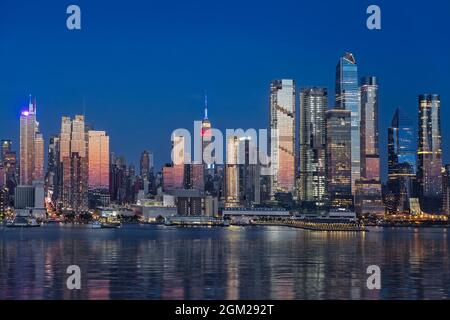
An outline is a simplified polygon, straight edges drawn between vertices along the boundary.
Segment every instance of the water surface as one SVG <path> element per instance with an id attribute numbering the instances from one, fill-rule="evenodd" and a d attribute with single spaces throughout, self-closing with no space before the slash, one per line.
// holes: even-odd
<path id="1" fill-rule="evenodd" d="M 418 229 L 408 228 L 385 229 L 378 232 L 353 233 L 317 232 L 281 227 L 177 228 L 178 227 L 129 225 L 119 229 L 90 229 L 85 226 L 69 226 L 47 225 L 39 228 L 20 229 L 0 227 L 0 299 L 446 299 L 450 298 L 450 241 L 447 229 L 437 228 Z M 82 273 L 82 290 L 68 290 L 66 286 L 68 265 L 79 265 Z M 382 273 L 382 290 L 368 290 L 366 268 L 370 265 L 379 265 Z"/>

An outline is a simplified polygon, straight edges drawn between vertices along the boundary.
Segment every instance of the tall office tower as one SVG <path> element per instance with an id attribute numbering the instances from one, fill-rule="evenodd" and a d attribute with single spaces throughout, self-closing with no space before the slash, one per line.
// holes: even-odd
<path id="1" fill-rule="evenodd" d="M 239 196 L 241 205 L 248 207 L 261 203 L 261 193 L 260 172 L 260 168 L 258 156 L 258 148 L 255 142 L 251 140 L 251 137 L 241 137 L 239 147 L 239 156 L 241 160 L 239 163 L 239 170 L 238 174 L 239 180 Z M 241 156 L 241 152 L 245 153 Z"/>
<path id="2" fill-rule="evenodd" d="M 450 217 L 450 164 L 446 164 L 444 167 L 443 174 L 443 208 L 442 212 L 449 217 Z"/>
<path id="3" fill-rule="evenodd" d="M 185 147 L 185 140 L 184 136 L 174 136 L 172 144 L 173 144 L 173 167 L 172 171 L 173 175 L 173 187 L 176 189 L 184 189 L 185 185 L 186 177 L 185 175 L 187 150 L 186 152 Z"/>
<path id="4" fill-rule="evenodd" d="M 303 88 L 300 94 L 300 173 L 299 196 L 300 200 L 314 203 L 319 206 L 323 206 L 326 196 L 326 142 L 325 113 L 327 109 L 327 88 Z"/>
<path id="5" fill-rule="evenodd" d="M 174 175 L 174 168 L 172 164 L 165 164 L 165 165 L 162 170 L 162 180 L 163 190 L 166 192 L 170 192 L 175 190 Z"/>
<path id="6" fill-rule="evenodd" d="M 296 101 L 295 84 L 294 80 L 284 79 L 271 82 L 270 91 L 270 141 L 271 171 L 271 197 L 273 198 L 276 192 L 293 193 L 295 185 L 296 169 L 296 163 L 295 159 L 296 153 L 295 144 L 296 120 Z"/>
<path id="7" fill-rule="evenodd" d="M 226 144 L 226 157 L 225 174 L 226 178 L 225 191 L 225 207 L 235 207 L 239 206 L 240 201 L 239 186 L 239 147 L 240 141 L 238 136 L 228 136 Z"/>
<path id="8" fill-rule="evenodd" d="M 5 154 L 12 151 L 12 141 L 10 140 L 1 140 L 0 144 L 1 146 L 0 159 L 0 163 L 4 164 Z"/>
<path id="9" fill-rule="evenodd" d="M 140 174 L 142 179 L 148 181 L 150 176 L 150 154 L 148 151 L 144 151 L 141 153 L 140 162 Z"/>
<path id="10" fill-rule="evenodd" d="M 111 165 L 110 174 L 110 200 L 119 203 L 124 203 L 125 199 L 125 195 L 126 173 L 127 169 L 126 168 L 126 162 L 124 157 L 117 157 L 113 154 L 111 154 L 110 161 Z"/>
<path id="11" fill-rule="evenodd" d="M 366 179 L 373 179 L 380 180 L 380 161 L 379 150 L 378 111 L 378 87 L 377 78 L 373 76 L 364 77 L 361 82 L 361 162 L 361 176 Z"/>
<path id="12" fill-rule="evenodd" d="M 358 215 L 367 214 L 384 215 L 385 211 L 382 199 L 382 190 L 380 178 L 380 161 L 378 143 L 378 86 L 376 77 L 370 76 L 362 78 L 361 85 L 361 155 L 361 178 L 355 181 L 355 210 Z"/>
<path id="13" fill-rule="evenodd" d="M 59 163 L 60 159 L 59 150 L 59 136 L 52 136 L 49 141 L 48 154 L 48 159 L 47 170 L 45 178 L 45 190 L 46 196 L 54 202 L 58 199 L 58 189 L 60 173 L 59 171 L 60 167 Z"/>
<path id="14" fill-rule="evenodd" d="M 435 94 L 424 94 L 419 96 L 418 133 L 419 137 L 418 144 L 418 171 L 417 175 L 419 187 L 419 198 L 421 207 L 423 211 L 431 213 L 440 213 L 442 206 L 442 160 L 440 110 L 440 96 Z"/>
<path id="15" fill-rule="evenodd" d="M 35 165 L 33 177 L 33 180 L 39 181 L 43 181 L 44 179 L 44 139 L 42 134 L 40 133 L 36 133 L 35 138 Z"/>
<path id="16" fill-rule="evenodd" d="M 62 198 L 63 209 L 72 210 L 76 212 L 81 212 L 86 210 L 88 205 L 88 168 L 87 145 L 87 135 L 84 116 L 80 115 L 76 115 L 72 121 L 69 117 L 62 117 L 60 138 L 60 163 L 62 170 L 60 198 Z"/>
<path id="17" fill-rule="evenodd" d="M 343 208 L 350 209 L 353 205 L 353 200 L 351 186 L 351 110 L 331 109 L 326 112 L 326 126 L 327 148 L 326 156 L 327 162 L 327 189 L 331 207 L 334 208 Z"/>
<path id="18" fill-rule="evenodd" d="M 388 192 L 385 201 L 387 209 L 391 214 L 400 213 L 410 213 L 411 209 L 410 200 L 415 197 L 414 187 L 416 176 L 416 158 L 415 127 L 413 122 L 402 109 L 397 108 L 392 119 L 391 126 L 388 130 L 388 183 L 387 181 Z"/>
<path id="19" fill-rule="evenodd" d="M 90 207 L 93 207 L 101 205 L 108 205 L 110 201 L 109 192 L 110 158 L 109 145 L 110 140 L 105 131 L 92 131 L 88 131 L 88 181 L 89 187 Z"/>
<path id="20" fill-rule="evenodd" d="M 352 194 L 354 194 L 355 188 L 355 181 L 359 179 L 361 174 L 360 151 L 360 122 L 361 118 L 360 105 L 360 92 L 358 84 L 358 68 L 354 57 L 352 53 L 347 53 L 342 57 L 341 57 L 336 68 L 336 85 L 335 89 L 336 109 L 343 109 L 351 111 L 351 152 L 352 168 L 351 166 L 352 175 L 351 179 L 352 185 Z"/>
<path id="21" fill-rule="evenodd" d="M 36 125 L 36 112 L 35 103 L 31 99 L 31 95 L 29 104 L 28 109 L 22 112 L 20 118 L 20 184 L 25 185 L 32 185 L 33 177 L 35 166 L 35 147 Z"/>
<path id="22" fill-rule="evenodd" d="M 137 184 L 136 170 L 134 164 L 131 163 L 128 167 L 125 174 L 125 203 L 134 203 L 136 198 L 136 194 L 138 193 L 139 189 L 138 182 Z"/>
<path id="23" fill-rule="evenodd" d="M 204 117 L 202 121 L 200 135 L 201 139 L 200 143 L 201 153 L 201 161 L 192 163 L 190 170 L 191 175 L 190 180 L 191 178 L 190 184 L 192 188 L 197 190 L 204 191 L 205 189 L 205 183 L 213 178 L 212 176 L 213 166 L 214 165 L 210 164 L 209 153 L 205 158 L 204 153 L 205 150 L 212 141 L 211 127 L 211 123 L 208 117 L 208 112 L 207 97 L 205 94 L 204 113 Z"/>

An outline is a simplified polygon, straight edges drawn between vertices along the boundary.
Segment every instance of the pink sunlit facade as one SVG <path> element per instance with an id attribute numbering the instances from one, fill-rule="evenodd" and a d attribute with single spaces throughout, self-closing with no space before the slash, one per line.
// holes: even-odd
<path id="1" fill-rule="evenodd" d="M 109 136 L 107 136 L 105 131 L 88 131 L 88 151 L 89 189 L 109 189 L 109 167 L 110 169 L 109 160 Z"/>

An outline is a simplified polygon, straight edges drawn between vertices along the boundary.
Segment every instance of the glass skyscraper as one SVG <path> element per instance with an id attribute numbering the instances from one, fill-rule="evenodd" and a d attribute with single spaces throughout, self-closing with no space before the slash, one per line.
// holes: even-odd
<path id="1" fill-rule="evenodd" d="M 351 185 L 351 112 L 348 110 L 331 109 L 326 112 L 326 143 L 327 148 L 326 152 L 327 166 L 327 188 L 330 201 L 331 207 L 336 208 L 346 208 L 348 209 L 353 207 L 353 201 Z"/>
<path id="2" fill-rule="evenodd" d="M 440 96 L 435 94 L 425 94 L 419 96 L 418 133 L 419 138 L 418 143 L 418 170 L 417 175 L 419 187 L 419 198 L 422 210 L 426 212 L 437 213 L 442 209 L 442 160 L 440 110 Z"/>
<path id="3" fill-rule="evenodd" d="M 410 199 L 415 197 L 414 190 L 414 183 L 416 175 L 416 140 L 414 123 L 401 108 L 397 108 L 392 119 L 391 126 L 388 130 L 388 187 L 389 191 L 386 200 L 387 207 L 390 213 L 407 212 L 411 211 Z"/>
<path id="4" fill-rule="evenodd" d="M 271 173 L 271 186 L 270 190 L 272 198 L 276 192 L 294 192 L 296 171 L 295 164 L 295 135 L 296 129 L 295 124 L 296 104 L 295 81 L 288 79 L 276 80 L 271 83 L 270 90 L 270 141 Z"/>
<path id="5" fill-rule="evenodd" d="M 307 201 L 314 202 L 319 205 L 323 205 L 326 195 L 326 152 L 325 113 L 327 109 L 327 88 L 303 88 L 300 93 L 300 154 L 300 166 L 299 199 L 302 201 Z"/>
<path id="6" fill-rule="evenodd" d="M 380 162 L 378 140 L 379 136 L 378 127 L 378 87 L 377 78 L 373 76 L 362 77 L 360 90 L 361 96 L 361 178 L 355 181 L 355 210 L 358 215 L 363 215 L 367 214 L 374 215 L 384 215 L 385 211 L 382 200 L 382 194 L 380 176 Z"/>
<path id="7" fill-rule="evenodd" d="M 340 58 L 336 68 L 335 98 L 336 102 L 335 108 L 340 109 L 349 110 L 351 113 L 351 171 L 352 193 L 354 193 L 355 187 L 355 181 L 359 179 L 361 174 L 360 151 L 360 123 L 361 119 L 360 108 L 360 92 L 358 82 L 358 69 L 355 58 L 352 53 L 347 53 Z"/>

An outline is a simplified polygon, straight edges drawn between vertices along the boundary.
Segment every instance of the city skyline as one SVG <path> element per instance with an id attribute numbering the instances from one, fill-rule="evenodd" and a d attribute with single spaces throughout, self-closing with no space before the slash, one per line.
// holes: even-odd
<path id="1" fill-rule="evenodd" d="M 299 87 L 310 86 L 327 87 L 329 92 L 334 92 L 334 70 L 337 57 L 347 51 L 353 52 L 358 62 L 360 75 L 376 74 L 380 82 L 380 111 L 390 116 L 380 118 L 380 148 L 384 182 L 386 177 L 387 154 L 386 150 L 387 132 L 393 112 L 398 105 L 410 112 L 416 112 L 416 96 L 422 92 L 440 92 L 443 106 L 449 105 L 447 76 L 450 72 L 449 45 L 445 40 L 445 16 L 450 4 L 446 1 L 435 1 L 433 17 L 425 16 L 420 20 L 407 18 L 421 13 L 421 5 L 413 3 L 403 4 L 380 1 L 383 17 L 382 30 L 370 31 L 365 26 L 367 4 L 356 1 L 343 12 L 338 4 L 330 0 L 325 5 L 287 1 L 275 9 L 266 2 L 253 6 L 251 1 L 239 5 L 240 11 L 231 10 L 233 2 L 223 5 L 198 1 L 194 8 L 185 4 L 170 9 L 166 4 L 150 5 L 134 0 L 141 10 L 129 6 L 125 13 L 115 4 L 104 1 L 93 3 L 80 1 L 83 14 L 82 30 L 70 33 L 64 26 L 64 9 L 60 18 L 59 7 L 33 4 L 20 6 L 21 1 L 5 1 L 9 14 L 3 17 L 1 61 L 5 61 L 0 79 L 0 119 L 11 119 L 18 116 L 30 93 L 37 96 L 40 110 L 48 116 L 40 120 L 42 133 L 46 137 L 58 133 L 52 128 L 63 112 L 68 115 L 83 114 L 98 127 L 110 133 L 113 150 L 138 166 L 140 153 L 145 149 L 153 151 L 158 168 L 166 161 L 171 148 L 167 143 L 173 127 L 186 127 L 186 119 L 199 119 L 202 115 L 203 94 L 207 89 L 210 101 L 209 116 L 217 128 L 248 127 L 266 127 L 267 115 L 256 110 L 265 110 L 268 97 L 267 83 L 278 78 L 295 79 Z M 0 135 L 13 140 L 17 144 L 18 133 L 17 124 L 2 123 Z M 288 33 L 279 38 L 281 47 L 269 47 L 267 39 L 279 37 L 281 29 Z M 124 22 L 111 25 L 109 18 L 101 14 L 103 2 L 111 16 Z M 444 162 L 449 162 L 450 143 L 444 141 Z M 307 12 L 321 12 L 321 19 L 330 23 L 322 23 Z M 234 19 L 231 25 L 222 18 L 231 11 Z M 143 144 L 138 146 L 127 142 L 142 136 Z M 428 39 L 427 46 L 423 47 L 417 39 Z M 275 59 L 278 50 L 282 50 L 283 58 Z M 441 117 L 448 118 L 448 112 L 444 107 Z M 448 136 L 450 132 L 444 127 L 442 136 Z M 30 48 L 40 48 L 29 55 Z M 426 64 L 420 62 L 431 55 Z M 189 34 L 190 42 L 182 40 Z M 312 49 L 304 50 L 310 42 Z M 134 59 L 125 59 L 130 53 Z M 341 34 L 347 34 L 344 41 Z"/>

